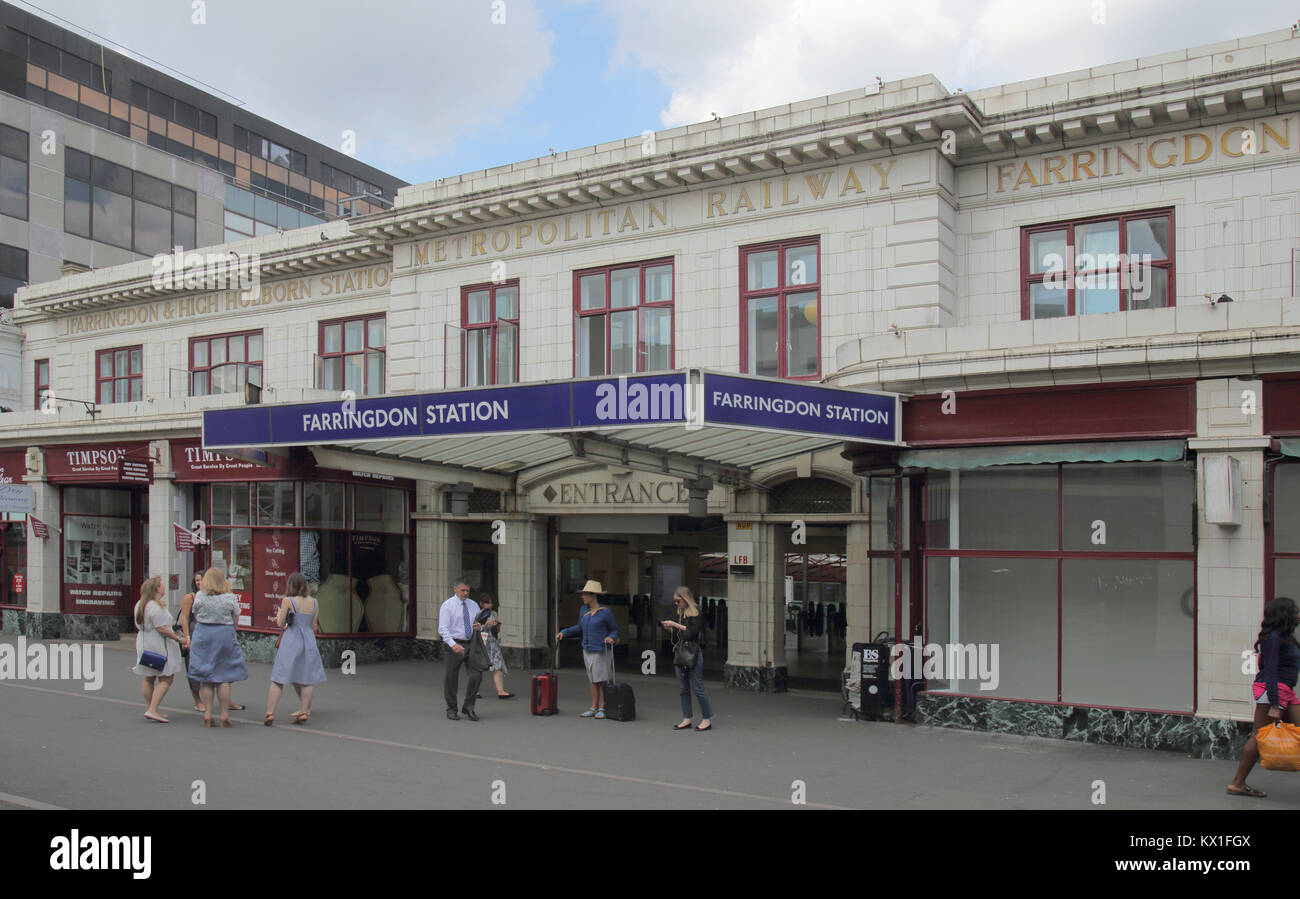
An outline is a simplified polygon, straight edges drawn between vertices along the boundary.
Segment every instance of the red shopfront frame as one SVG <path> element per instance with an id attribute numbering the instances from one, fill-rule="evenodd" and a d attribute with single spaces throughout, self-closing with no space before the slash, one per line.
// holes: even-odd
<path id="1" fill-rule="evenodd" d="M 210 485 L 224 483 L 251 483 L 275 481 L 340 483 L 367 486 L 379 486 L 402 491 L 406 497 L 405 517 L 409 527 L 415 487 L 414 480 L 362 471 L 341 471 L 317 467 L 308 451 L 295 447 L 288 457 L 270 455 L 266 466 L 202 449 L 199 439 L 171 441 L 172 462 L 176 482 L 193 484 L 199 494 L 195 508 L 205 513 L 195 517 L 210 518 Z M 218 532 L 251 529 L 252 589 L 236 592 L 241 604 L 240 616 L 247 619 L 238 629 L 266 633 L 277 632 L 275 620 L 288 576 L 301 566 L 299 535 L 303 530 L 345 535 L 350 557 L 374 536 L 400 536 L 407 541 L 408 609 L 413 609 L 416 586 L 414 533 L 376 535 L 364 530 L 261 526 L 247 525 L 237 527 L 210 525 L 209 538 L 214 540 Z M 342 637 L 408 636 L 414 632 L 414 622 L 409 619 L 403 631 L 366 632 L 344 631 L 331 634 Z M 196 568 L 205 568 L 211 564 L 211 545 L 196 551 Z"/>
<path id="2" fill-rule="evenodd" d="M 95 444 L 50 446 L 43 449 L 48 482 L 67 487 L 109 491 L 115 496 L 124 495 L 122 510 L 125 514 L 107 515 L 67 511 L 66 492 L 60 496 L 60 609 L 66 614 L 109 615 L 131 615 L 146 570 L 148 501 L 147 485 L 123 479 L 121 461 L 152 462 L 148 441 L 124 441 Z"/>

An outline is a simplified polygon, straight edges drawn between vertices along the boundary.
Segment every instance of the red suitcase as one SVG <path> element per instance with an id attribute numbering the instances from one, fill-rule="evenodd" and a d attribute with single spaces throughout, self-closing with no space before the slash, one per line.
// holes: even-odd
<path id="1" fill-rule="evenodd" d="M 550 672 L 533 676 L 531 686 L 531 711 L 533 715 L 553 715 L 558 713 L 558 679 L 554 667 Z"/>

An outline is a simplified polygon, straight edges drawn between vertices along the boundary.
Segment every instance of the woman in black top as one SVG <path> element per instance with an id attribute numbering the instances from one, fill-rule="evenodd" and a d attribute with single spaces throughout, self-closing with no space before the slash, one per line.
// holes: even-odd
<path id="1" fill-rule="evenodd" d="M 674 591 L 673 601 L 678 613 L 678 620 L 665 619 L 661 623 L 666 629 L 676 632 L 675 646 L 685 642 L 693 642 L 696 650 L 694 664 L 688 668 L 675 664 L 675 671 L 678 681 L 684 718 L 674 729 L 683 730 L 691 727 L 693 714 L 691 696 L 692 691 L 700 702 L 702 719 L 696 730 L 701 731 L 711 730 L 712 708 L 702 680 L 703 664 L 701 641 L 704 619 L 694 601 L 692 592 L 684 585 Z"/>
<path id="2" fill-rule="evenodd" d="M 1253 732 L 1244 747 L 1241 760 L 1233 780 L 1227 788 L 1228 794 L 1264 798 L 1267 794 L 1248 785 L 1244 782 L 1259 758 L 1255 733 L 1277 719 L 1300 725 L 1300 709 L 1294 689 L 1300 676 L 1300 646 L 1295 637 L 1295 631 L 1300 620 L 1300 612 L 1295 601 L 1285 597 L 1277 597 L 1267 604 L 1255 648 L 1259 655 L 1259 672 L 1253 685 L 1255 708 Z"/>

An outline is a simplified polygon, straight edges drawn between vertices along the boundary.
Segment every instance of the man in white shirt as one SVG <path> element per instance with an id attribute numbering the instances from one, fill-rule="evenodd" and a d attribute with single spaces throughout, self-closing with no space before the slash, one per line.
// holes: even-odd
<path id="1" fill-rule="evenodd" d="M 460 667 L 465 664 L 469 671 L 466 698 L 461 710 L 469 720 L 476 722 L 480 720 L 474 711 L 476 698 L 482 677 L 482 671 L 468 665 L 470 638 L 482 627 L 474 620 L 480 611 L 477 603 L 469 599 L 470 586 L 463 578 L 455 586 L 454 595 L 448 598 L 440 607 L 438 631 L 448 651 L 445 673 L 444 690 L 448 720 L 460 720 L 457 711 L 457 699 Z"/>

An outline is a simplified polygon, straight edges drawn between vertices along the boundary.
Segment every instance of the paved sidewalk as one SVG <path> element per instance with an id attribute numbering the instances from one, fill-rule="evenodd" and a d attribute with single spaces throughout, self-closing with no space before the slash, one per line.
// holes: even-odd
<path id="1" fill-rule="evenodd" d="M 837 720 L 841 701 L 833 694 L 796 692 L 774 695 L 733 692 L 708 684 L 716 713 L 714 733 L 673 732 L 681 713 L 673 678 L 621 674 L 635 687 L 638 719 L 630 723 L 578 719 L 588 702 L 585 677 L 577 670 L 560 671 L 560 716 L 531 717 L 526 699 L 531 672 L 512 671 L 506 681 L 519 697 L 499 702 L 487 677 L 477 723 L 444 718 L 441 663 L 401 662 L 360 666 L 353 677 L 332 669 L 317 694 L 309 726 L 290 725 L 296 698 L 287 690 L 273 728 L 262 727 L 270 665 L 250 664 L 250 681 L 235 685 L 234 696 L 248 706 L 231 729 L 204 729 L 180 677 L 163 704 L 172 724 L 151 724 L 144 717 L 131 640 L 105 645 L 103 689 L 87 692 L 78 681 L 0 681 L 0 809 L 38 803 L 76 809 L 189 808 L 199 779 L 209 808 L 241 809 L 490 808 L 504 796 L 505 808 L 792 808 L 802 781 L 807 807 L 966 809 L 989 808 L 1093 808 L 1094 781 L 1105 781 L 1106 809 L 1300 809 L 1300 778 L 1257 769 L 1250 782 L 1271 794 L 1265 801 L 1228 797 L 1224 792 L 1236 763 L 1189 759 L 1177 754 L 912 726 Z"/>

